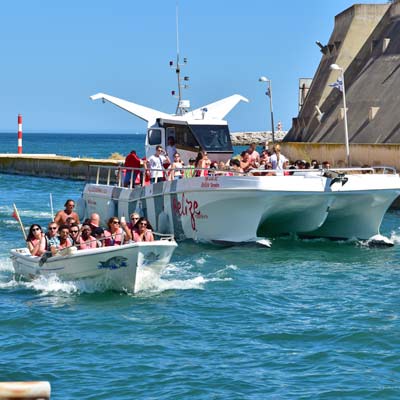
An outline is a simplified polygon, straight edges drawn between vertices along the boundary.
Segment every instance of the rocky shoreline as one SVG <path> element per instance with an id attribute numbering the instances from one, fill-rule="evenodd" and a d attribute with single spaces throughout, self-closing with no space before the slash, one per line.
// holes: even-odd
<path id="1" fill-rule="evenodd" d="M 259 132 L 237 132 L 231 133 L 231 137 L 232 145 L 237 146 L 244 145 L 248 145 L 251 143 L 255 143 L 259 145 L 263 145 L 267 142 L 272 142 L 272 135 L 271 131 L 261 131 Z M 276 131 L 275 134 L 275 141 L 281 141 L 284 137 L 288 131 Z"/>

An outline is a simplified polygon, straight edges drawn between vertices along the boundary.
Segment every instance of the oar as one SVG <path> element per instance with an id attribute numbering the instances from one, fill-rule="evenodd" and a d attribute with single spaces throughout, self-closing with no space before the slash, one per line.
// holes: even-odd
<path id="1" fill-rule="evenodd" d="M 25 241 L 27 240 L 27 237 L 25 229 L 20 217 L 19 213 L 15 204 L 16 203 L 13 203 L 14 213 L 13 212 L 13 217 L 17 219 L 21 228 Z"/>

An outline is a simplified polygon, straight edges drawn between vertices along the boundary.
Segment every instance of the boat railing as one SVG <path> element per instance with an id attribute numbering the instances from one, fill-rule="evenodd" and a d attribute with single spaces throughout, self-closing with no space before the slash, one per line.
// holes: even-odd
<path id="1" fill-rule="evenodd" d="M 386 166 L 358 167 L 336 167 L 312 169 L 296 169 L 292 168 L 286 169 L 252 169 L 247 172 L 243 172 L 232 169 L 195 168 L 184 166 L 176 170 L 180 172 L 181 177 L 186 178 L 206 176 L 251 176 L 294 175 L 316 174 L 322 176 L 326 175 L 328 171 L 345 174 L 396 174 L 396 169 L 392 167 Z M 157 176 L 150 183 L 156 183 L 160 180 L 174 180 L 170 169 L 166 168 L 152 169 L 144 167 L 138 168 L 132 168 L 121 166 L 117 167 L 113 166 L 94 165 L 90 165 L 87 181 L 90 183 L 110 185 L 120 187 L 124 187 L 132 189 L 135 185 L 144 186 L 149 182 L 152 174 Z M 138 176 L 140 183 L 136 183 Z"/>

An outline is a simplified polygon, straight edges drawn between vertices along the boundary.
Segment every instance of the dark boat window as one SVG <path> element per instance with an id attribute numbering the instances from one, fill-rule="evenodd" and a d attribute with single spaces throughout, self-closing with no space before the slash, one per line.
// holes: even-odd
<path id="1" fill-rule="evenodd" d="M 161 130 L 159 129 L 149 129 L 148 132 L 148 141 L 149 145 L 157 145 L 161 144 Z"/>
<path id="2" fill-rule="evenodd" d="M 217 152 L 224 151 L 232 151 L 232 144 L 230 138 L 229 130 L 227 125 L 189 125 L 197 139 L 200 144 L 201 148 L 207 151 Z"/>
<path id="3" fill-rule="evenodd" d="M 200 150 L 200 145 L 191 131 L 188 125 L 178 124 L 169 127 L 166 123 L 164 126 L 166 130 L 166 134 L 167 138 L 172 135 L 168 134 L 174 130 L 174 134 L 176 145 L 180 148 L 192 148 L 195 150 Z"/>

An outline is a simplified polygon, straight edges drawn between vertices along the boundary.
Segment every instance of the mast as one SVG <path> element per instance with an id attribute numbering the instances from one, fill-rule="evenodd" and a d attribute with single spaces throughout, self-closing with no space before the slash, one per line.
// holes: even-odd
<path id="1" fill-rule="evenodd" d="M 181 71 L 182 64 L 180 62 L 179 34 L 179 13 L 178 0 L 176 2 L 176 41 L 177 53 L 176 60 L 175 71 L 177 75 L 178 91 L 178 101 L 176 111 L 176 115 L 183 115 L 187 112 L 190 107 L 190 103 L 189 100 L 182 100 L 182 90 L 190 87 L 185 83 L 189 81 L 189 76 L 184 76 L 182 80 L 180 75 Z M 187 64 L 187 60 L 186 56 L 183 60 L 183 64 L 185 65 Z M 173 67 L 174 65 L 173 61 L 170 61 L 170 66 Z M 171 95 L 175 96 L 175 91 L 173 90 Z"/>

